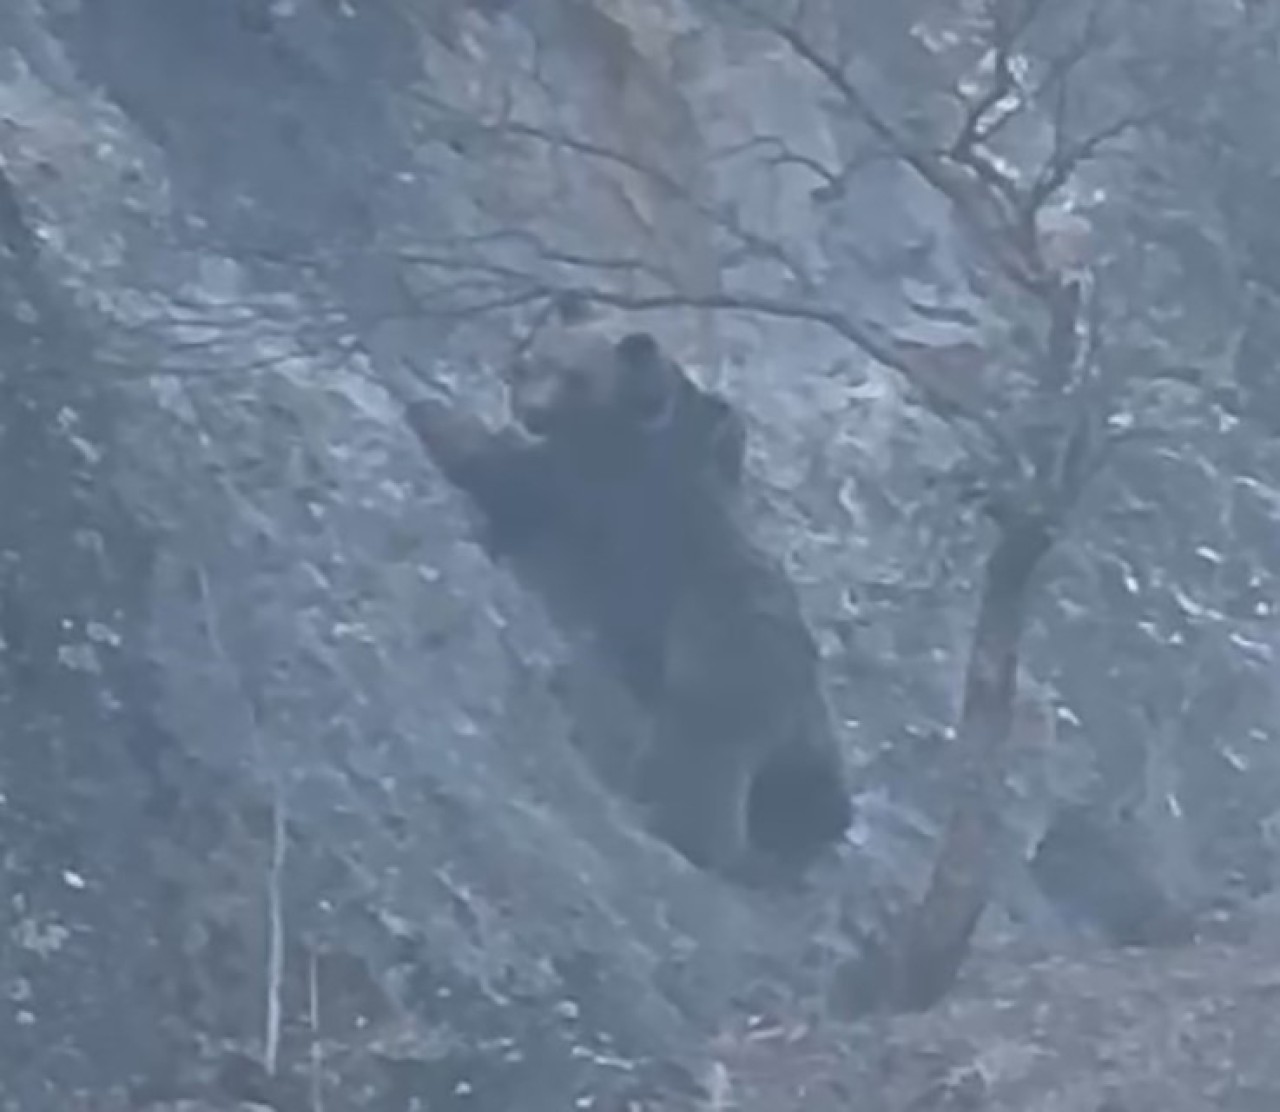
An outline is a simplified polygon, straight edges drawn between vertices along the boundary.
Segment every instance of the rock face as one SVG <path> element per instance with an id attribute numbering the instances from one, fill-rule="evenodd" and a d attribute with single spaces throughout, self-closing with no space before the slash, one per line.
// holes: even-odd
<path id="1" fill-rule="evenodd" d="M 865 154 L 799 65 L 740 25 L 671 0 L 369 0 L 7 0 L 0 4 L 0 1112 L 208 1112 L 234 1109 L 483 1112 L 706 1107 L 916 1108 L 985 1099 L 991 1107 L 1275 1107 L 1275 956 L 1264 948 L 1164 950 L 1061 967 L 978 960 L 957 996 L 932 1015 L 858 1025 L 767 1023 L 798 1008 L 813 1020 L 878 895 L 860 865 L 876 857 L 887 887 L 929 863 L 939 796 L 906 792 L 944 766 L 954 670 L 966 632 L 966 539 L 951 545 L 956 506 L 932 500 L 956 450 L 841 340 L 760 316 L 727 325 L 653 295 L 648 279 L 708 303 L 728 271 L 787 298 L 805 272 L 892 325 L 928 256 L 958 252 L 949 207 L 908 169 Z M 447 415 L 510 431 L 498 368 L 525 345 L 532 374 L 519 416 L 547 445 L 561 409 L 539 405 L 548 348 L 523 341 L 548 289 L 577 288 L 584 274 L 645 311 L 663 374 L 635 382 L 640 426 L 597 447 L 660 446 L 618 474 L 599 469 L 551 507 L 613 522 L 611 579 L 583 604 L 583 565 L 531 551 L 539 520 L 478 534 L 473 505 L 423 454 L 387 389 L 391 367 L 412 359 L 454 388 Z M 1125 571 L 1082 546 L 1062 620 L 1051 605 L 1035 637 L 1100 750 L 1145 729 L 1113 669 L 1118 644 L 1154 678 L 1160 705 L 1182 707 L 1169 655 L 1156 654 Z M 1212 685 L 1184 729 L 1210 815 L 1227 788 L 1249 804 L 1232 821 L 1245 849 L 1275 802 L 1267 777 L 1203 740 L 1226 726 Z M 866 787 L 875 761 L 902 772 L 887 800 L 905 832 L 807 863 L 844 825 L 835 740 Z M 1158 541 L 1185 566 L 1221 497 L 1177 497 Z M 1271 670 L 1258 668 L 1258 686 L 1231 687 L 1232 731 L 1274 719 Z M 857 44 L 900 33 L 917 63 L 912 4 L 858 13 Z M 1205 560 L 1204 582 L 1253 615 L 1269 583 Z M 744 842 L 778 860 L 793 887 L 736 885 Z M 1270 495 L 1248 510 L 1259 569 L 1275 550 Z M 1234 635 L 1202 639 L 1203 662 L 1235 679 Z M 1167 575 L 1148 585 L 1171 623 L 1188 620 Z M 1093 526 L 1147 545 L 1152 515 Z M 645 827 L 651 826 L 714 869 L 697 870 Z M 814 168 L 849 166 L 816 190 Z M 905 196 L 911 235 L 893 215 Z"/>
<path id="2" fill-rule="evenodd" d="M 139 1108 L 170 1100 L 247 1101 L 282 1109 L 309 1107 L 316 1086 L 341 1105 L 359 1098 L 368 1107 L 562 1107 L 585 1094 L 621 1100 L 697 1090 L 681 1062 L 733 987 L 730 963 L 670 956 L 705 946 L 724 929 L 749 940 L 755 930 L 732 903 L 680 868 L 614 808 L 576 760 L 552 702 L 525 691 L 495 627 L 455 632 L 444 657 L 421 632 L 466 617 L 441 593 L 419 615 L 407 674 L 422 694 L 351 730 L 310 713 L 345 715 L 378 685 L 375 659 L 312 657 L 317 675 L 269 681 L 250 643 L 285 616 L 219 604 L 228 551 L 176 540 L 193 520 L 168 517 L 158 475 L 151 502 L 121 460 L 139 444 L 125 431 L 142 403 L 114 389 L 72 299 L 50 283 L 13 192 L 2 194 L 3 381 L 0 660 L 0 821 L 5 847 L 5 950 L 0 973 L 13 1006 L 0 1015 L 0 1108 Z M 537 637 L 538 622 L 512 591 L 489 585 L 490 600 Z M 507 685 L 510 720 L 492 713 L 486 685 Z M 231 514 L 218 523 L 230 547 L 247 540 Z M 297 701 L 299 734 L 283 725 L 281 697 Z M 320 609 L 335 623 L 349 603 L 327 593 Z M 291 541 L 259 537 L 283 557 Z"/>
<path id="3" fill-rule="evenodd" d="M 1194 937 L 1194 918 L 1164 890 L 1157 873 L 1119 823 L 1084 806 L 1064 807 L 1053 818 L 1030 860 L 1030 871 L 1037 884 L 1068 921 L 1105 939 L 1111 945 L 1126 947 L 1186 944 Z"/>
<path id="4" fill-rule="evenodd" d="M 543 1109 L 701 1100 L 702 1045 L 738 996 L 804 949 L 824 948 L 822 892 L 775 901 L 743 895 L 688 867 L 598 783 L 554 688 L 573 658 L 536 598 L 475 546 L 462 504 L 429 468 L 364 360 L 344 347 L 347 324 L 381 344 L 372 322 L 397 301 L 397 268 L 368 247 L 367 223 L 343 206 L 407 163 L 388 101 L 410 32 L 392 6 L 376 18 L 318 3 L 264 23 L 240 6 L 154 5 L 49 10 L 33 0 L 0 11 L 0 397 L 0 826 L 4 846 L 0 1109 L 27 1111 L 191 1106 Z M 600 706 L 623 733 L 644 717 L 617 718 L 612 695 Z"/>

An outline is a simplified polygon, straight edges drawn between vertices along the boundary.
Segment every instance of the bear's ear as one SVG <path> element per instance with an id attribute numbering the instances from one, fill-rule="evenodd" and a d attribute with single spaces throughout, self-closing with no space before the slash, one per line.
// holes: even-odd
<path id="1" fill-rule="evenodd" d="M 643 428 L 654 429 L 665 425 L 673 415 L 677 392 L 673 368 L 654 337 L 648 333 L 630 333 L 617 342 L 614 351 L 617 372 L 616 401 L 622 414 Z"/>
<path id="2" fill-rule="evenodd" d="M 644 332 L 634 332 L 623 336 L 615 346 L 615 355 L 621 365 L 631 370 L 647 370 L 659 371 L 663 356 L 660 346 L 652 334 Z"/>

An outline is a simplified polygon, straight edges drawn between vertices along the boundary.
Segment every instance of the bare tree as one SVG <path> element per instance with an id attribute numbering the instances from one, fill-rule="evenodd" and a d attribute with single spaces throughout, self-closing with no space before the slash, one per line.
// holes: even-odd
<path id="1" fill-rule="evenodd" d="M 752 314 L 822 327 L 901 377 L 924 405 L 949 426 L 966 451 L 964 491 L 989 522 L 991 540 L 982 571 L 958 728 L 954 809 L 926 892 L 893 937 L 884 1002 L 901 1007 L 929 1007 L 951 987 L 990 894 L 1000 819 L 998 808 L 1024 628 L 1038 573 L 1091 482 L 1121 446 L 1159 432 L 1131 419 L 1131 400 L 1148 386 L 1107 350 L 1107 317 L 1082 190 L 1105 154 L 1119 152 L 1170 105 L 1109 105 L 1091 92 L 1120 28 L 1109 0 L 1082 5 L 1065 19 L 1042 0 L 999 0 L 913 8 L 912 42 L 936 64 L 931 120 L 883 109 L 858 75 L 862 40 L 851 33 L 859 4 L 760 0 L 706 0 L 699 6 L 745 33 L 752 48 L 784 61 L 805 80 L 846 137 L 846 153 L 829 162 L 797 148 L 785 134 L 757 135 L 749 145 L 758 171 L 807 173 L 811 200 L 836 219 L 851 182 L 870 163 L 893 163 L 945 203 L 966 252 L 967 288 L 1005 339 L 936 345 L 913 338 L 909 323 L 929 307 L 906 305 L 896 326 L 862 313 L 777 229 L 762 229 L 713 196 L 704 173 L 684 172 L 717 155 L 700 144 L 678 90 L 668 88 L 623 22 L 591 9 L 594 30 L 580 30 L 580 49 L 607 52 L 615 95 L 613 114 L 583 121 L 537 108 L 531 89 L 555 100 L 536 68 L 523 95 L 495 86 L 466 102 L 426 90 L 418 107 L 473 157 L 552 169 L 565 162 L 613 177 L 644 202 L 647 234 L 613 255 L 563 231 L 579 222 L 522 220 L 517 202 L 487 207 L 474 229 L 418 241 L 402 250 L 429 312 L 454 319 L 488 315 L 571 292 L 626 310 L 682 309 Z M 682 121 L 653 142 L 657 119 Z M 670 266 L 672 243 L 680 243 L 686 259 Z"/>

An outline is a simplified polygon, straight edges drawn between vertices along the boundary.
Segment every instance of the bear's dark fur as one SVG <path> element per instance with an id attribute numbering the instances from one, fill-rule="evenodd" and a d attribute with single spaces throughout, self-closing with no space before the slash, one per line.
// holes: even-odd
<path id="1" fill-rule="evenodd" d="M 411 425 L 444 474 L 475 501 L 484 521 L 484 544 L 546 598 L 558 620 L 590 631 L 603 655 L 652 720 L 652 741 L 640 758 L 633 793 L 648 808 L 656 831 L 697 865 L 730 875 L 770 861 L 801 868 L 842 835 L 851 817 L 843 769 L 820 684 L 817 648 L 801 616 L 793 584 L 747 539 L 734 510 L 734 496 L 741 479 L 746 436 L 741 418 L 726 401 L 699 388 L 647 333 L 632 333 L 615 342 L 570 325 L 540 340 L 512 372 L 509 393 L 513 423 L 497 432 L 485 429 L 438 401 L 414 400 L 406 406 Z"/>

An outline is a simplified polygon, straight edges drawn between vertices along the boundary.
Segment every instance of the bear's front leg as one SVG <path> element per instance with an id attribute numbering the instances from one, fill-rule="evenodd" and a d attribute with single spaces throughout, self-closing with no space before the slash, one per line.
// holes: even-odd
<path id="1" fill-rule="evenodd" d="M 450 483 L 468 495 L 486 521 L 482 543 L 495 559 L 522 549 L 545 533 L 555 515 L 552 466 L 545 447 L 530 441 L 514 428 L 491 430 L 440 389 L 402 371 L 389 382 L 389 390 L 400 403 L 406 420 L 419 442 Z"/>

